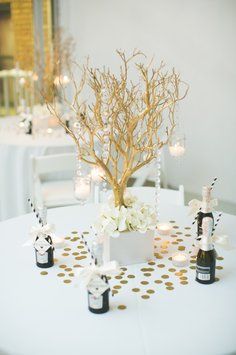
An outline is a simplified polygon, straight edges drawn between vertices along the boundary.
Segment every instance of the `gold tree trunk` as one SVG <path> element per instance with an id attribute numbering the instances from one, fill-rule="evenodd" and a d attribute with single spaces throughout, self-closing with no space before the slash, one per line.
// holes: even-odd
<path id="1" fill-rule="evenodd" d="M 126 183 L 121 185 L 118 184 L 113 187 L 114 201 L 116 207 L 126 206 L 125 205 L 124 198 L 124 194 L 126 187 Z"/>

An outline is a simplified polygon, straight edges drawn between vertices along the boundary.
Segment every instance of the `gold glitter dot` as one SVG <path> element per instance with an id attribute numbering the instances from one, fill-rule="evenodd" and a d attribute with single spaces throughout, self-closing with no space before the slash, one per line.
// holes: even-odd
<path id="1" fill-rule="evenodd" d="M 43 271 L 39 273 L 42 275 L 47 275 L 49 273 L 47 271 Z"/>
<path id="2" fill-rule="evenodd" d="M 64 248 L 64 251 L 71 251 L 71 248 Z"/>
<path id="3" fill-rule="evenodd" d="M 183 273 L 187 273 L 187 270 L 185 269 L 181 269 L 180 272 Z"/>
<path id="4" fill-rule="evenodd" d="M 183 276 L 182 272 L 176 272 L 175 275 L 178 276 Z"/>
<path id="5" fill-rule="evenodd" d="M 123 284 L 127 284 L 129 282 L 126 280 L 121 280 L 120 283 Z"/>
<path id="6" fill-rule="evenodd" d="M 179 229 L 179 226 L 176 225 L 172 227 L 175 229 Z"/>
<path id="7" fill-rule="evenodd" d="M 119 305 L 117 308 L 120 310 L 125 310 L 127 307 L 124 305 Z"/>
<path id="8" fill-rule="evenodd" d="M 65 237 L 65 240 L 70 240 L 70 237 Z"/>
<path id="9" fill-rule="evenodd" d="M 224 268 L 221 266 L 216 266 L 217 271 L 218 270 L 222 270 Z"/>
<path id="10" fill-rule="evenodd" d="M 162 255 L 163 254 L 167 254 L 169 252 L 166 250 L 161 250 Z"/>
<path id="11" fill-rule="evenodd" d="M 68 254 L 70 253 L 62 253 L 62 256 L 66 256 L 65 257 L 70 255 Z"/>
<path id="12" fill-rule="evenodd" d="M 170 276 L 165 274 L 161 276 L 163 279 L 168 279 L 169 277 Z"/>
<path id="13" fill-rule="evenodd" d="M 114 295 L 118 293 L 118 291 L 116 290 L 112 290 L 112 294 Z"/>
<path id="14" fill-rule="evenodd" d="M 83 267 L 81 265 L 77 264 L 73 265 L 74 268 L 78 268 Z"/>
<path id="15" fill-rule="evenodd" d="M 157 284 L 162 284 L 163 281 L 161 280 L 155 280 L 154 282 Z"/>
<path id="16" fill-rule="evenodd" d="M 215 277 L 215 281 L 218 282 L 220 279 L 217 277 Z"/>
<path id="17" fill-rule="evenodd" d="M 154 254 L 157 259 L 163 259 L 163 256 L 157 253 Z"/>
<path id="18" fill-rule="evenodd" d="M 154 294 L 156 292 L 152 289 L 148 289 L 146 292 L 149 294 Z"/>
<path id="19" fill-rule="evenodd" d="M 178 236 L 176 234 L 172 234 L 171 237 L 176 238 Z"/>
<path id="20" fill-rule="evenodd" d="M 112 288 L 116 289 L 120 289 L 122 287 L 120 285 L 116 285 Z"/>
<path id="21" fill-rule="evenodd" d="M 75 256 L 79 255 L 79 252 L 74 252 L 71 254 Z"/>
<path id="22" fill-rule="evenodd" d="M 148 273 L 149 272 L 153 272 L 154 270 L 154 268 L 147 268 Z"/>
<path id="23" fill-rule="evenodd" d="M 176 232 L 177 235 L 182 235 L 184 233 L 177 231 L 179 232 Z"/>
<path id="24" fill-rule="evenodd" d="M 176 221 L 172 220 L 168 222 L 172 223 L 176 223 Z"/>
<path id="25" fill-rule="evenodd" d="M 147 270 L 147 268 L 141 268 L 142 273 L 143 272 L 146 272 Z"/>
<path id="26" fill-rule="evenodd" d="M 81 251 L 81 254 L 88 254 L 88 252 L 86 251 Z"/>
<path id="27" fill-rule="evenodd" d="M 178 250 L 183 251 L 185 250 L 185 246 L 180 246 L 179 245 Z"/>
<path id="28" fill-rule="evenodd" d="M 155 240 L 158 241 L 162 239 L 160 237 L 156 237 Z"/>
<path id="29" fill-rule="evenodd" d="M 63 282 L 69 284 L 67 283 L 71 283 L 71 280 L 70 279 L 67 279 L 63 280 Z"/>
<path id="30" fill-rule="evenodd" d="M 169 290 L 174 290 L 174 287 L 170 286 L 167 286 L 166 289 Z"/>
<path id="31" fill-rule="evenodd" d="M 188 227 L 185 227 L 186 230 L 190 230 L 192 228 Z"/>
<path id="32" fill-rule="evenodd" d="M 148 277 L 151 276 L 151 273 L 144 273 L 144 276 Z"/>
<path id="33" fill-rule="evenodd" d="M 68 274 L 70 277 L 74 277 L 74 273 L 70 273 Z"/>
<path id="34" fill-rule="evenodd" d="M 195 264 L 196 262 L 196 260 L 192 259 L 194 260 L 190 260 L 190 263 Z"/>
<path id="35" fill-rule="evenodd" d="M 167 245 L 166 244 L 162 244 L 164 245 L 161 245 L 161 249 L 167 249 Z"/>
<path id="36" fill-rule="evenodd" d="M 177 245 L 180 244 L 176 241 L 172 242 L 173 245 Z"/>
<path id="37" fill-rule="evenodd" d="M 129 274 L 131 275 L 127 275 L 127 278 L 135 278 L 135 275 Z"/>
<path id="38" fill-rule="evenodd" d="M 166 282 L 165 285 L 168 286 L 172 286 L 174 284 L 171 282 Z"/>
<path id="39" fill-rule="evenodd" d="M 171 261 L 172 260 L 172 256 L 171 256 L 167 259 Z"/>
<path id="40" fill-rule="evenodd" d="M 224 260 L 224 258 L 219 256 L 215 259 L 220 260 Z"/>
<path id="41" fill-rule="evenodd" d="M 186 276 L 181 276 L 180 279 L 184 281 L 188 279 Z"/>
<path id="42" fill-rule="evenodd" d="M 78 231 L 72 231 L 71 234 L 78 234 Z"/>
<path id="43" fill-rule="evenodd" d="M 166 266 L 163 264 L 158 264 L 157 266 L 160 268 L 164 268 Z"/>
<path id="44" fill-rule="evenodd" d="M 151 297 L 148 295 L 142 295 L 141 297 L 144 299 L 149 299 Z"/>
<path id="45" fill-rule="evenodd" d="M 135 292 L 139 292 L 141 290 L 138 288 L 133 288 L 132 291 Z"/>
<path id="46" fill-rule="evenodd" d="M 178 242 L 182 242 L 184 240 L 180 238 L 177 239 Z"/>
<path id="47" fill-rule="evenodd" d="M 84 233 L 85 235 L 90 233 L 88 232 L 90 231 L 83 231 L 83 235 Z"/>
<path id="48" fill-rule="evenodd" d="M 58 273 L 57 276 L 60 277 L 64 277 L 66 275 L 63 273 Z"/>
<path id="49" fill-rule="evenodd" d="M 125 267 L 121 267 L 121 270 L 126 271 L 127 271 L 127 268 Z"/>
<path id="50" fill-rule="evenodd" d="M 142 281 L 140 282 L 142 285 L 146 285 L 150 283 L 147 281 Z"/>
<path id="51" fill-rule="evenodd" d="M 175 272 L 177 270 L 175 268 L 171 268 L 167 270 L 170 272 Z"/>
<path id="52" fill-rule="evenodd" d="M 68 266 L 64 264 L 60 265 L 59 266 L 59 267 L 64 269 L 65 268 Z"/>
<path id="53" fill-rule="evenodd" d="M 154 261 L 151 261 L 147 263 L 152 266 L 153 265 L 155 265 L 155 262 Z M 153 270 L 154 270 L 154 269 L 153 268 Z"/>
<path id="54" fill-rule="evenodd" d="M 115 276 L 116 279 L 122 279 L 122 276 L 118 275 L 119 276 Z"/>
<path id="55" fill-rule="evenodd" d="M 195 270 L 196 268 L 196 266 L 190 266 L 190 269 Z"/>
<path id="56" fill-rule="evenodd" d="M 109 276 L 107 276 L 107 280 L 111 280 L 111 277 Z"/>
<path id="57" fill-rule="evenodd" d="M 85 247 L 82 245 L 78 245 L 77 248 L 79 249 L 83 249 Z"/>
<path id="58" fill-rule="evenodd" d="M 186 237 L 191 237 L 191 234 L 185 234 Z"/>
<path id="59" fill-rule="evenodd" d="M 180 283 L 183 285 L 187 285 L 189 283 L 186 281 L 181 281 Z"/>
<path id="60" fill-rule="evenodd" d="M 69 272 L 72 271 L 72 268 L 65 268 L 65 271 Z"/>
<path id="61" fill-rule="evenodd" d="M 81 260 L 86 258 L 86 256 L 78 256 L 74 258 L 77 260 Z"/>

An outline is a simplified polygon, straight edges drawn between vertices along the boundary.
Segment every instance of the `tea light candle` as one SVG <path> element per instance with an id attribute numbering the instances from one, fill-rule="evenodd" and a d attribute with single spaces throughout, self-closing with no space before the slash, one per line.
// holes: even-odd
<path id="1" fill-rule="evenodd" d="M 94 167 L 91 171 L 91 177 L 94 183 L 95 182 L 97 184 L 101 182 L 102 180 L 103 173 L 102 169 L 98 167 Z"/>
<path id="2" fill-rule="evenodd" d="M 75 197 L 80 200 L 85 200 L 89 197 L 90 193 L 90 184 L 85 182 L 86 181 L 81 180 L 76 182 L 75 191 Z"/>
<path id="3" fill-rule="evenodd" d="M 183 253 L 176 253 L 172 255 L 172 261 L 173 265 L 178 267 L 182 267 L 187 265 L 189 260 L 187 254 Z"/>
<path id="4" fill-rule="evenodd" d="M 170 224 L 168 223 L 159 223 L 157 226 L 157 228 L 158 232 L 162 235 L 169 235 L 171 232 L 172 228 Z"/>
<path id="5" fill-rule="evenodd" d="M 185 152 L 185 147 L 180 145 L 181 144 L 177 143 L 172 146 L 169 146 L 169 151 L 171 155 L 175 157 L 182 156 Z"/>
<path id="6" fill-rule="evenodd" d="M 58 237 L 54 235 L 52 235 L 52 241 L 55 248 L 58 249 L 64 247 L 65 243 L 65 241 L 63 237 Z"/>

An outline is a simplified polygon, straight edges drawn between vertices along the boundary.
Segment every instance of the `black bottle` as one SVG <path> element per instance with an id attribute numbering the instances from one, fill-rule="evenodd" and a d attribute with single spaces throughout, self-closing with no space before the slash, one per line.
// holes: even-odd
<path id="1" fill-rule="evenodd" d="M 27 125 L 26 132 L 24 133 L 31 135 L 32 135 L 32 120 L 29 120 Z"/>
<path id="2" fill-rule="evenodd" d="M 203 219 L 206 217 L 208 217 L 212 219 L 212 223 L 214 224 L 214 219 L 213 214 L 210 207 L 211 195 L 211 188 L 207 186 L 203 186 L 202 193 L 202 202 L 201 211 L 198 212 L 197 221 L 197 233 L 198 237 L 202 235 L 203 234 L 202 227 Z"/>
<path id="3" fill-rule="evenodd" d="M 103 275 L 95 277 L 90 285 L 88 285 L 88 305 L 89 311 L 96 314 L 100 314 L 105 313 L 109 311 L 109 295 L 110 289 L 107 277 Z M 101 256 L 100 258 L 101 249 L 98 244 L 97 248 L 93 242 L 93 250 L 95 262 L 95 265 L 101 266 L 103 262 Z M 96 295 L 96 290 L 97 292 L 100 288 L 100 291 L 104 289 L 104 291 L 100 295 Z"/>
<path id="4" fill-rule="evenodd" d="M 105 313 L 109 311 L 109 296 L 110 288 L 108 288 L 101 295 L 97 296 L 93 293 L 91 293 L 88 289 L 88 305 L 89 311 L 96 314 L 100 314 Z M 106 283 L 108 287 L 109 287 L 107 277 L 103 275 L 100 278 L 102 281 Z M 98 287 L 96 288 L 102 287 L 98 281 Z"/>
<path id="5" fill-rule="evenodd" d="M 53 266 L 54 264 L 54 249 L 51 237 L 47 236 L 44 238 L 37 237 L 35 241 L 35 249 L 36 261 L 36 265 L 41 268 L 49 268 Z"/>
<path id="6" fill-rule="evenodd" d="M 35 241 L 34 245 L 35 249 L 36 261 L 36 265 L 41 268 L 48 268 L 53 266 L 54 264 L 54 249 L 52 239 L 49 235 L 45 236 L 38 236 Z M 46 225 L 47 223 L 47 209 L 44 207 L 39 207 L 38 210 L 40 218 L 42 225 Z"/>
<path id="7" fill-rule="evenodd" d="M 214 247 L 212 243 L 212 235 L 213 225 L 211 217 L 205 217 L 202 222 L 202 226 L 203 234 L 199 243 L 200 247 L 197 257 L 196 266 L 196 281 L 203 284 L 212 284 L 215 280 L 216 255 Z"/>

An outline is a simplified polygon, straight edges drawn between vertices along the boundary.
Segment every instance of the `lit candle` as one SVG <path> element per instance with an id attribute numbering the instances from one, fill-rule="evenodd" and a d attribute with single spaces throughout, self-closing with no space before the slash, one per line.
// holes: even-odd
<path id="1" fill-rule="evenodd" d="M 169 235 L 171 232 L 172 228 L 170 224 L 166 223 L 159 223 L 157 226 L 157 228 L 158 232 L 162 235 Z"/>
<path id="2" fill-rule="evenodd" d="M 103 174 L 104 176 L 102 169 L 98 167 L 94 167 L 91 171 L 91 177 L 94 183 L 95 182 L 97 184 L 101 182 L 102 180 Z"/>
<path id="3" fill-rule="evenodd" d="M 180 145 L 181 144 L 177 143 L 172 146 L 169 146 L 169 151 L 171 155 L 175 157 L 182 156 L 185 152 L 185 147 Z"/>
<path id="4" fill-rule="evenodd" d="M 58 249 L 64 247 L 65 243 L 65 241 L 63 237 L 58 237 L 54 235 L 52 235 L 52 241 L 55 248 Z"/>
<path id="5" fill-rule="evenodd" d="M 76 179 L 75 186 L 75 197 L 79 200 L 87 200 L 90 194 L 90 180 L 89 182 L 88 178 L 80 177 Z"/>
<path id="6" fill-rule="evenodd" d="M 188 263 L 188 259 L 189 261 L 187 254 L 183 253 L 176 253 L 172 255 L 172 262 L 174 266 L 181 267 L 186 266 Z"/>

